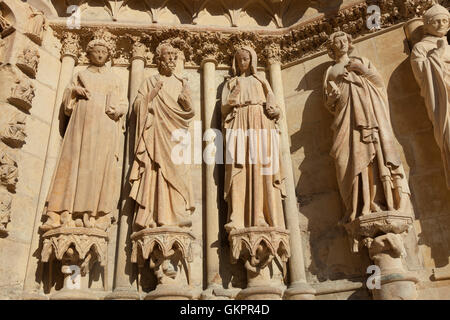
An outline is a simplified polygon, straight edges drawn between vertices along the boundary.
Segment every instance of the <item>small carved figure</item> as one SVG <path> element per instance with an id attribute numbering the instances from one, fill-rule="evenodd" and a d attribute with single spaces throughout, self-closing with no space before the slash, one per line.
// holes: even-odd
<path id="1" fill-rule="evenodd" d="M 17 65 L 24 73 L 33 78 L 34 78 L 37 72 L 40 56 L 37 50 L 29 49 L 31 48 L 27 48 L 23 50 L 22 54 L 20 54 L 18 58 Z"/>
<path id="2" fill-rule="evenodd" d="M 0 181 L 1 185 L 5 186 L 9 191 L 14 192 L 18 179 L 18 167 L 16 162 L 11 156 L 4 152 L 0 153 Z"/>
<path id="3" fill-rule="evenodd" d="M 27 31 L 25 34 L 30 37 L 30 39 L 39 44 L 41 44 L 44 32 L 45 29 L 46 31 L 46 20 L 45 16 L 43 12 L 35 9 L 31 6 L 29 6 L 31 12 L 29 16 L 29 23 L 26 25 L 28 26 Z"/>
<path id="4" fill-rule="evenodd" d="M 8 20 L 4 17 L 3 16 L 2 12 L 0 10 L 0 34 L 4 31 L 11 27 L 11 25 Z"/>
<path id="5" fill-rule="evenodd" d="M 1 133 L 1 137 L 2 141 L 12 147 L 20 147 L 25 143 L 25 139 L 27 135 L 25 131 L 26 125 L 26 116 L 22 114 L 16 113 L 10 120 L 6 125 Z"/>
<path id="6" fill-rule="evenodd" d="M 11 97 L 7 99 L 11 104 L 15 105 L 27 112 L 32 106 L 32 101 L 35 96 L 35 87 L 31 81 L 24 77 L 18 77 L 15 81 L 16 86 L 11 89 Z"/>
<path id="7" fill-rule="evenodd" d="M 175 130 L 188 130 L 190 123 L 194 116 L 191 94 L 187 81 L 176 73 L 179 51 L 167 43 L 161 43 L 156 50 L 156 60 L 158 65 L 159 73 L 148 78 L 141 86 L 133 106 L 137 116 L 136 144 L 135 157 L 130 176 L 130 182 L 132 186 L 130 197 L 136 201 L 136 208 L 135 225 L 138 229 L 164 226 L 191 227 L 190 215 L 195 209 L 191 182 L 190 165 L 183 163 L 175 163 L 171 157 L 172 151 L 178 143 L 171 138 Z"/>
<path id="8" fill-rule="evenodd" d="M 352 222 L 358 216 L 383 211 L 405 211 L 410 192 L 401 161 L 395 146 L 395 141 L 389 113 L 386 90 L 382 79 L 372 63 L 365 58 L 349 56 L 353 48 L 350 35 L 343 32 L 336 32 L 331 35 L 327 44 L 329 56 L 336 62 L 326 70 L 324 82 L 325 104 L 327 109 L 333 114 L 335 118 L 332 128 L 334 132 L 334 143 L 330 154 L 335 160 L 340 192 L 346 207 L 346 213 L 342 223 Z"/>
<path id="9" fill-rule="evenodd" d="M 120 144 L 120 138 L 122 131 L 121 117 L 127 112 L 128 105 L 124 88 L 118 76 L 109 68 L 104 65 L 110 57 L 112 43 L 102 38 L 96 38 L 88 44 L 87 50 L 90 61 L 90 66 L 76 75 L 65 91 L 62 104 L 66 115 L 71 117 L 65 134 L 60 155 L 47 199 L 46 208 L 47 221 L 40 227 L 44 230 L 60 227 L 76 227 L 95 228 L 106 231 L 110 225 L 113 211 L 117 203 L 115 199 L 120 183 L 120 169 L 119 164 Z"/>
<path id="10" fill-rule="evenodd" d="M 447 187 L 450 189 L 450 48 L 446 36 L 449 29 L 450 14 L 446 8 L 436 4 L 427 11 L 423 16 L 424 22 L 424 30 L 425 34 L 421 41 L 416 44 L 412 50 L 411 59 L 412 68 L 416 79 L 421 89 L 421 95 L 424 98 L 429 117 L 434 127 L 434 135 L 437 143 L 441 151 L 441 156 L 443 161 Z"/>
<path id="11" fill-rule="evenodd" d="M 12 200 L 10 195 L 6 192 L 0 191 L 0 232 L 4 232 L 7 230 L 7 226 L 10 221 L 10 216 L 11 204 Z"/>
<path id="12" fill-rule="evenodd" d="M 256 52 L 250 47 L 244 46 L 235 52 L 232 69 L 234 76 L 226 82 L 222 95 L 222 109 L 223 126 L 226 133 L 226 148 L 227 156 L 225 168 L 225 199 L 228 204 L 228 221 L 225 227 L 228 232 L 237 229 L 252 227 L 276 227 L 285 228 L 282 200 L 285 196 L 283 171 L 281 165 L 279 143 L 279 133 L 277 122 L 280 116 L 280 110 L 276 104 L 274 95 L 270 85 L 263 74 L 257 73 L 257 59 Z"/>

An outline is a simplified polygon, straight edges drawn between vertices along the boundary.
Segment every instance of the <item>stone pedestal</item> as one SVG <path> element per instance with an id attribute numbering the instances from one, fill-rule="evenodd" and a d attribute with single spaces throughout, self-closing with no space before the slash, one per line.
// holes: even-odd
<path id="1" fill-rule="evenodd" d="M 406 251 L 403 242 L 403 235 L 407 233 L 412 226 L 412 218 L 405 214 L 400 213 L 396 211 L 387 211 L 361 216 L 345 226 L 353 244 L 353 251 L 358 252 L 360 240 L 362 239 L 364 244 L 368 249 L 370 258 L 380 270 L 379 279 L 380 288 L 371 289 L 375 300 L 413 300 L 417 298 L 417 293 L 415 284 L 419 281 L 415 274 L 407 271 L 402 260 L 406 255 Z"/>
<path id="2" fill-rule="evenodd" d="M 132 245 L 132 252 L 131 261 L 138 264 L 139 269 L 142 269 L 147 262 L 150 268 L 154 271 L 158 281 L 156 289 L 144 297 L 145 300 L 183 300 L 192 299 L 192 291 L 190 287 L 190 263 L 193 259 L 191 247 L 191 243 L 195 239 L 193 235 L 189 230 L 176 227 L 159 227 L 155 228 L 149 228 L 136 232 L 131 235 Z"/>
<path id="3" fill-rule="evenodd" d="M 97 295 L 89 291 L 88 284 L 88 275 L 90 270 L 95 262 L 99 262 L 103 269 L 104 289 L 107 290 L 106 280 L 107 278 L 107 248 L 108 236 L 106 232 L 97 229 L 80 227 L 68 228 L 61 227 L 47 232 L 43 235 L 43 248 L 41 252 L 41 261 L 52 264 L 54 258 L 62 262 L 61 272 L 64 274 L 64 285 L 63 289 L 57 292 L 49 298 L 53 300 L 94 300 L 98 299 Z"/>
<path id="4" fill-rule="evenodd" d="M 231 252 L 232 263 L 236 263 L 240 259 L 243 261 L 247 272 L 247 288 L 243 290 L 238 294 L 237 299 L 254 300 L 259 300 L 263 299 L 272 300 L 280 300 L 282 296 L 284 287 L 283 280 L 286 275 L 286 264 L 290 256 L 289 235 L 289 231 L 282 228 L 270 227 L 248 227 L 250 228 L 239 229 L 231 231 L 229 237 L 231 245 Z M 281 274 L 281 278 L 275 278 L 277 268 Z"/>

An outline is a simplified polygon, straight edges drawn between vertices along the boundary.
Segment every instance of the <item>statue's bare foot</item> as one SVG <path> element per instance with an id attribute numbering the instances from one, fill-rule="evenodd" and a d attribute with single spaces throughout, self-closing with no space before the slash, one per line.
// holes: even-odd
<path id="1" fill-rule="evenodd" d="M 92 222 L 93 222 L 89 217 L 89 216 L 86 212 L 83 216 L 83 221 L 85 229 L 86 228 L 92 228 L 94 226 Z"/>
<path id="2" fill-rule="evenodd" d="M 261 227 L 269 227 L 269 225 L 265 220 L 259 219 L 258 221 L 257 219 L 256 226 Z"/>
<path id="3" fill-rule="evenodd" d="M 378 205 L 374 202 L 371 203 L 371 208 L 372 212 L 378 212 L 383 211 L 379 205 Z"/>
<path id="4" fill-rule="evenodd" d="M 230 222 L 224 225 L 226 231 L 229 233 L 234 230 L 236 229 L 236 227 L 233 222 Z"/>
<path id="5" fill-rule="evenodd" d="M 191 227 L 192 225 L 192 220 L 189 218 L 184 218 L 186 219 L 181 219 L 180 223 L 179 221 L 179 226 L 182 227 Z"/>
<path id="6" fill-rule="evenodd" d="M 370 206 L 368 205 L 364 205 L 361 212 L 361 215 L 367 215 L 371 213 L 370 208 Z"/>
<path id="7" fill-rule="evenodd" d="M 55 229 L 61 226 L 60 224 L 52 222 L 53 221 L 47 220 L 44 224 L 39 227 L 39 229 L 45 232 L 51 230 L 51 229 Z"/>
<path id="8" fill-rule="evenodd" d="M 83 227 L 83 223 L 82 219 L 76 219 L 75 222 L 75 226 L 78 227 Z"/>

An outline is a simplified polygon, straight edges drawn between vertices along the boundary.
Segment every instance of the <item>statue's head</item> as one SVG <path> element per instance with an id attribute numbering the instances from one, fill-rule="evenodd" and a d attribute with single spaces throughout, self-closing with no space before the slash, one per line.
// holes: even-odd
<path id="1" fill-rule="evenodd" d="M 335 60 L 344 55 L 345 54 L 350 54 L 354 48 L 352 44 L 352 36 L 342 31 L 338 31 L 330 35 L 326 45 L 328 53 L 331 59 Z"/>
<path id="2" fill-rule="evenodd" d="M 426 11 L 423 17 L 424 23 L 425 33 L 438 37 L 442 37 L 446 35 L 449 29 L 449 25 L 450 15 L 447 9 L 439 4 L 434 4 L 430 9 Z"/>
<path id="3" fill-rule="evenodd" d="M 257 70 L 257 58 L 256 53 L 252 47 L 244 46 L 237 49 L 234 56 L 233 61 L 232 70 L 234 75 L 239 75 L 247 73 L 256 74 Z"/>
<path id="4" fill-rule="evenodd" d="M 176 70 L 177 66 L 177 62 L 179 51 L 168 43 L 161 43 L 157 48 L 155 58 L 160 73 L 166 75 L 170 76 Z"/>
<path id="5" fill-rule="evenodd" d="M 109 59 L 110 57 L 110 50 L 108 45 L 105 41 L 101 40 L 93 40 L 88 44 L 86 52 L 89 59 L 91 63 L 92 64 L 96 66 L 104 66 Z"/>

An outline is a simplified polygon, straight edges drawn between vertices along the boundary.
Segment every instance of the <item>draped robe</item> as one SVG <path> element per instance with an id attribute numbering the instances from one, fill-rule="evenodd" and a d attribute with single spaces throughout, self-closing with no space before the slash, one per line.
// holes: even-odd
<path id="1" fill-rule="evenodd" d="M 228 204 L 228 222 L 225 227 L 229 231 L 242 228 L 257 226 L 285 227 L 282 200 L 286 196 L 283 171 L 281 165 L 281 157 L 279 131 L 274 120 L 269 119 L 263 109 L 268 99 L 274 100 L 274 95 L 266 79 L 259 75 L 252 75 L 247 77 L 234 77 L 225 84 L 222 96 L 222 110 L 226 140 L 225 191 L 224 197 Z M 239 80 L 241 91 L 236 99 L 231 98 L 231 93 Z M 249 133 L 251 129 L 256 130 L 255 140 L 244 133 Z M 273 171 L 271 175 L 263 171 L 265 167 L 269 169 L 272 165 Z M 262 140 L 265 133 L 267 141 L 266 148 L 263 148 Z M 271 157 L 270 163 L 266 163 L 264 157 Z M 250 159 L 252 152 L 255 158 Z M 255 146 L 253 151 L 251 145 Z"/>
<path id="2" fill-rule="evenodd" d="M 411 56 L 411 62 L 413 71 L 416 79 L 421 89 L 421 94 L 425 101 L 428 115 L 434 126 L 434 135 L 437 143 L 441 150 L 441 155 L 443 162 L 447 186 L 450 190 L 450 94 L 450 48 L 448 45 L 446 37 L 441 38 L 429 35 L 427 35 L 419 42 L 414 46 Z M 444 40 L 446 44 L 445 56 L 442 58 L 434 51 L 437 47 L 437 41 L 440 39 Z"/>
<path id="3" fill-rule="evenodd" d="M 194 116 L 194 110 L 185 111 L 174 97 L 178 97 L 182 87 L 182 83 L 172 75 L 171 83 L 167 82 L 171 79 L 165 79 L 164 84 L 152 101 L 148 101 L 149 95 L 155 87 L 158 81 L 164 78 L 158 74 L 147 79 L 142 85 L 134 103 L 134 108 L 137 118 L 135 157 L 133 163 L 130 175 L 131 190 L 130 197 L 136 201 L 136 207 L 135 224 L 142 228 L 160 226 L 179 226 L 195 209 L 191 182 L 190 165 L 174 163 L 171 158 L 172 149 L 179 143 L 172 140 L 172 135 L 175 130 L 180 129 L 188 130 L 190 123 Z"/>
<path id="4" fill-rule="evenodd" d="M 389 181 L 392 188 L 401 188 L 403 193 L 410 193 L 403 167 L 395 146 L 395 140 L 391 123 L 386 90 L 381 77 L 373 65 L 366 58 L 351 57 L 351 59 L 358 60 L 369 69 L 369 74 L 363 76 L 349 70 L 347 78 L 342 76 L 335 81 L 342 95 L 334 105 L 327 105 L 328 110 L 335 116 L 332 126 L 334 134 L 334 142 L 330 154 L 335 160 L 339 188 L 341 195 L 348 210 L 354 209 L 352 202 L 352 192 L 357 183 L 361 173 L 373 162 L 378 153 L 376 143 L 380 144 L 383 161 L 383 165 L 378 166 L 379 176 L 382 180 Z M 328 85 L 330 68 L 326 71 L 324 85 L 325 93 L 328 93 Z"/>
<path id="5" fill-rule="evenodd" d="M 120 137 L 122 133 L 122 124 L 120 120 L 115 121 L 106 114 L 112 106 L 120 117 L 127 112 L 128 104 L 125 91 L 117 75 L 107 67 L 97 67 L 91 66 L 77 74 L 65 90 L 62 103 L 65 112 L 70 118 L 63 141 L 58 161 L 47 199 L 47 210 L 52 212 L 59 213 L 66 211 L 70 213 L 88 213 L 93 216 L 108 214 L 118 205 L 114 197 L 118 197 L 118 189 L 120 185 L 120 168 L 119 159 Z M 78 98 L 71 90 L 76 86 L 82 86 L 90 92 L 89 100 Z"/>

